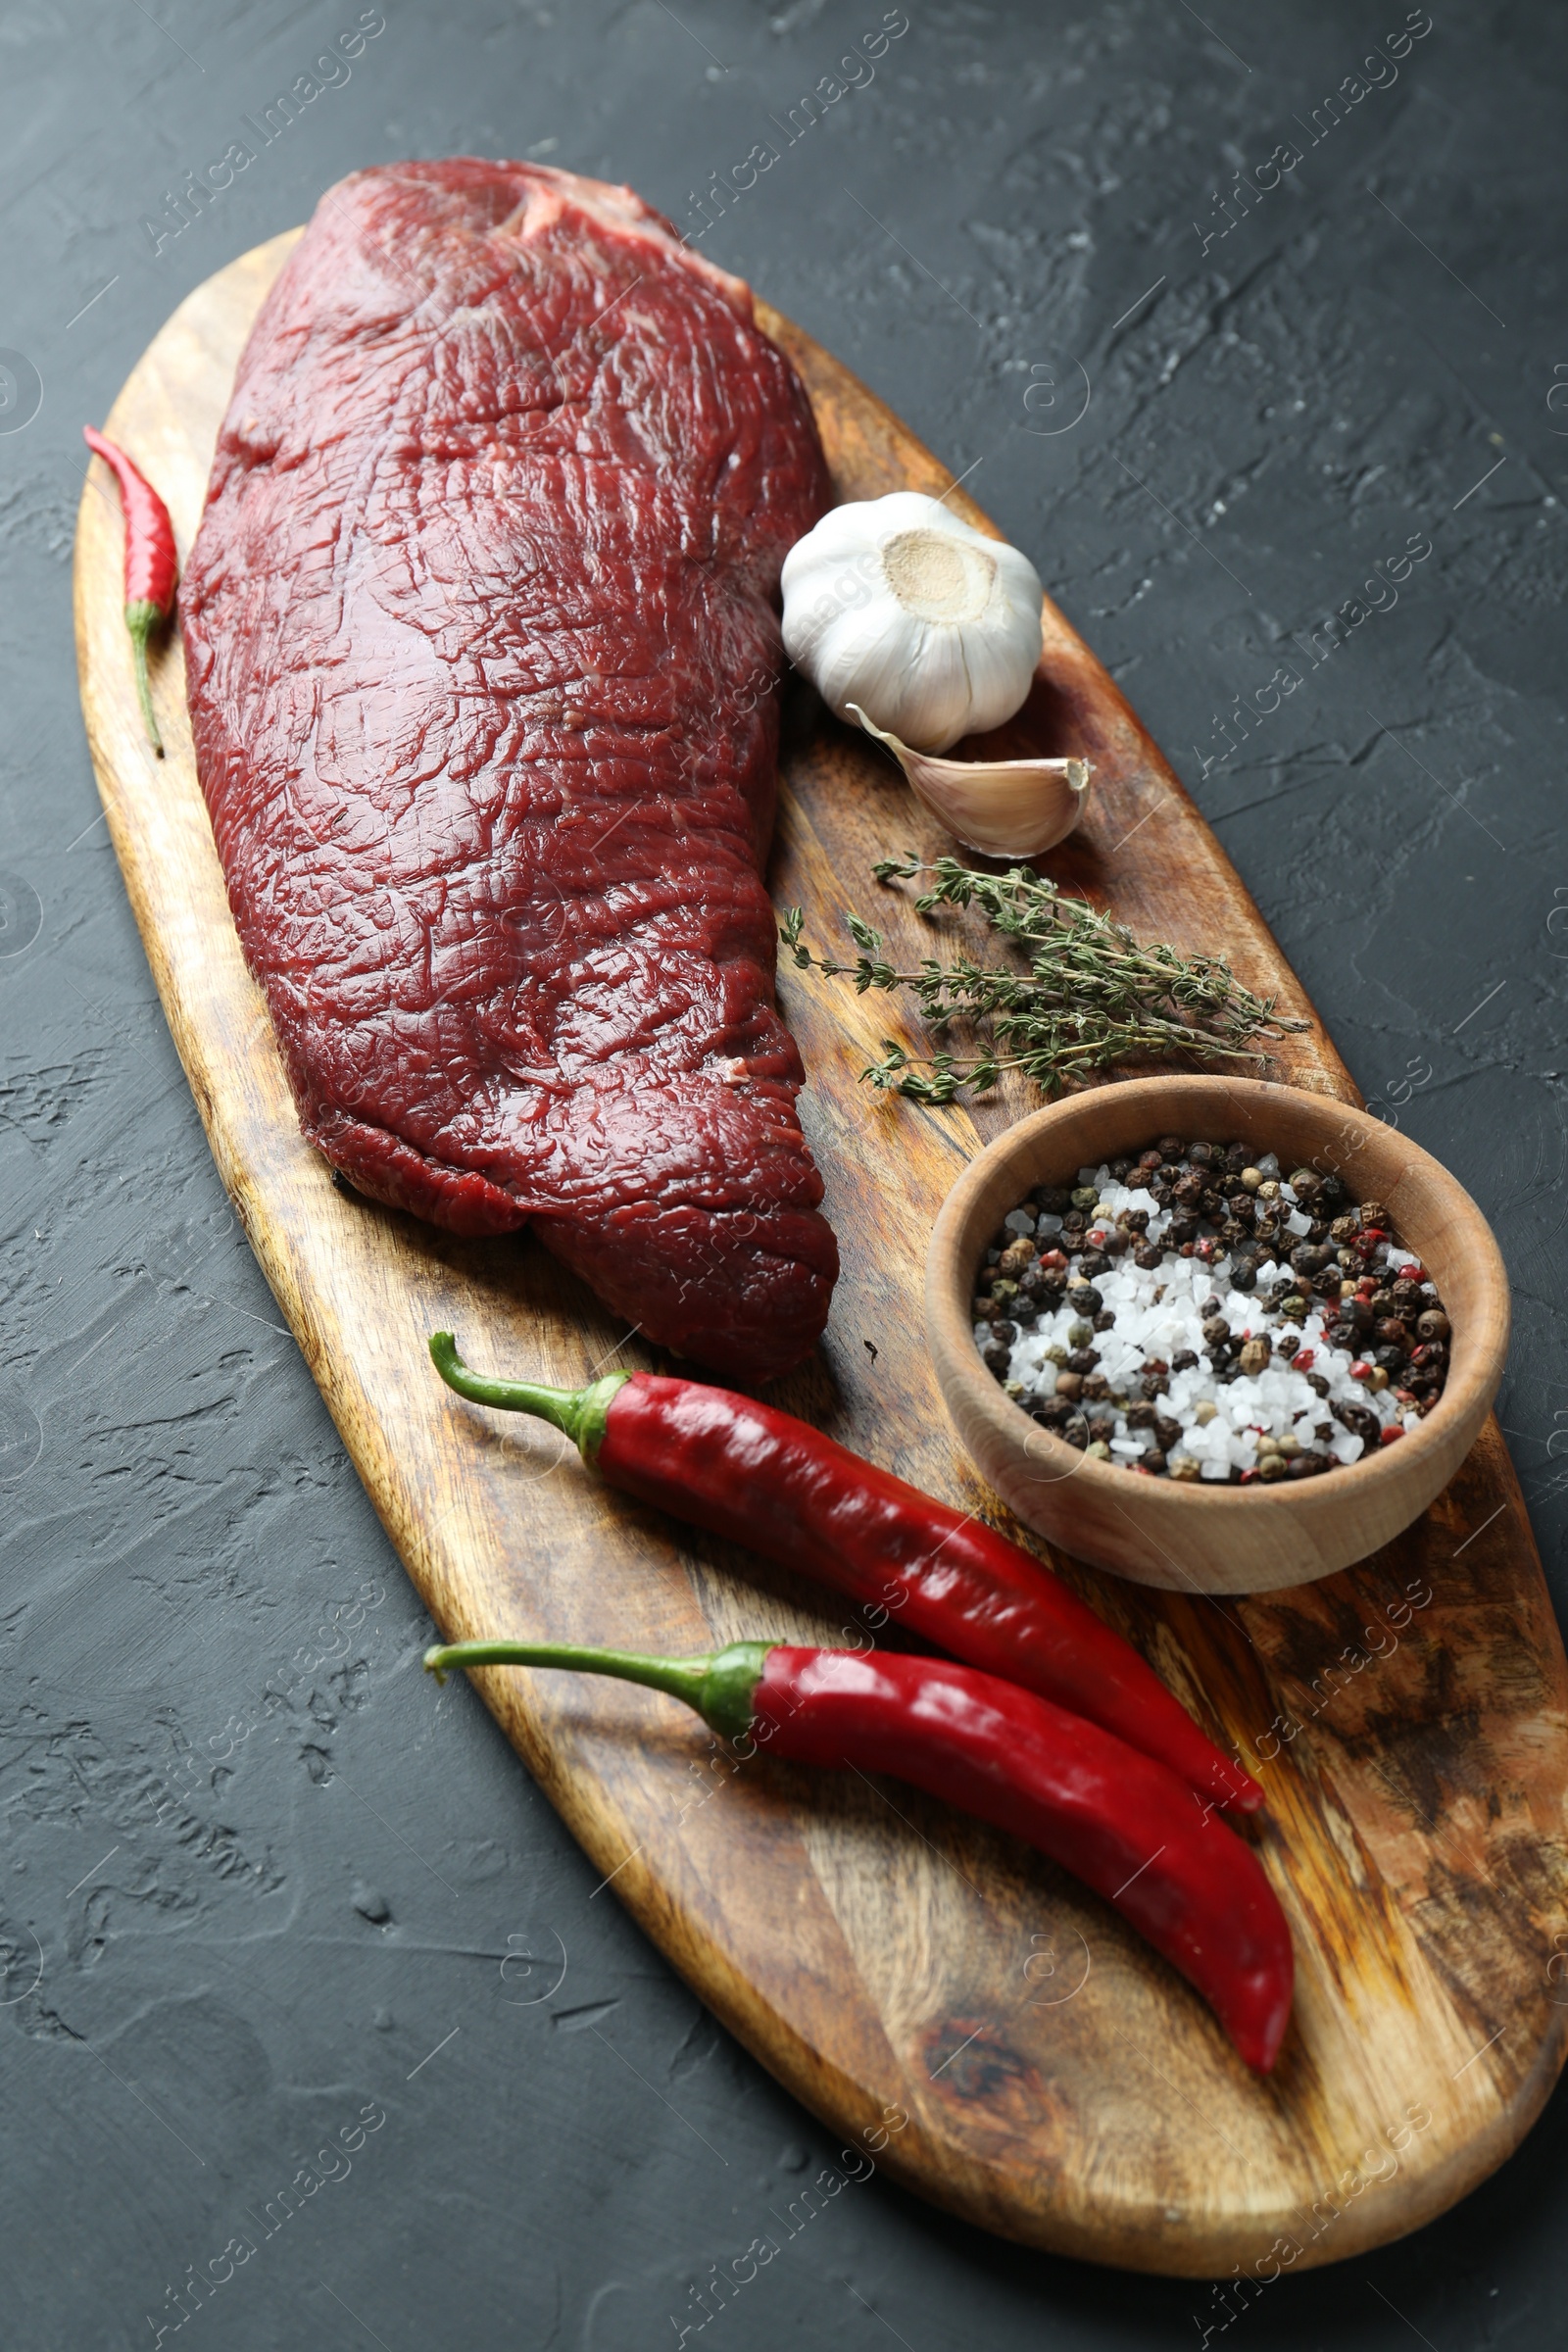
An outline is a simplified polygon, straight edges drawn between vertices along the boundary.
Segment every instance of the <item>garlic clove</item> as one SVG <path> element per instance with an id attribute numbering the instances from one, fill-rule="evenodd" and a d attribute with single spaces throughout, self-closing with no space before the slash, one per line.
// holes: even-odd
<path id="1" fill-rule="evenodd" d="M 1091 763 L 1079 758 L 959 761 L 916 751 L 871 721 L 857 703 L 845 707 L 865 731 L 887 746 L 898 760 L 914 795 L 964 846 L 995 858 L 1035 857 L 1066 838 L 1080 821 L 1092 773 Z"/>

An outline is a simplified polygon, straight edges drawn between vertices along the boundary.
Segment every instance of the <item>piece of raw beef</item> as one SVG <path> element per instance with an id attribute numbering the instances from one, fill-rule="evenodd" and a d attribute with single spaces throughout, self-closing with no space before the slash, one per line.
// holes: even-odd
<path id="1" fill-rule="evenodd" d="M 262 311 L 243 356 L 180 597 L 198 767 L 245 953 L 266 993 L 306 1134 L 361 1192 L 469 1236 L 527 1225 L 642 1334 L 735 1377 L 768 1379 L 808 1353 L 825 1321 L 838 1256 L 795 1106 L 803 1065 L 774 1006 L 774 919 L 761 876 L 773 820 L 781 647 L 775 608 L 782 557 L 831 501 L 808 400 L 787 360 L 754 325 L 749 290 L 693 254 L 633 193 L 538 166 L 461 159 L 367 170 L 328 191 Z"/>

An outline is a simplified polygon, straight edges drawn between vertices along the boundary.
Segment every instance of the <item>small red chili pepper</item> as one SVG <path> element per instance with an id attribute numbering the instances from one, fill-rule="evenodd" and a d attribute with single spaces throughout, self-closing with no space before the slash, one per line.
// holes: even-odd
<path id="1" fill-rule="evenodd" d="M 1351 1363 L 1349 1368 L 1352 1379 L 1365 1382 L 1371 1379 L 1374 1368 L 1370 1361 L 1359 1359 Z"/>
<path id="2" fill-rule="evenodd" d="M 612 1484 L 675 1516 L 830 1585 L 988 1673 L 1018 1683 L 1160 1759 L 1206 1798 L 1248 1812 L 1263 1802 L 1257 1783 L 1212 1744 L 1139 1653 L 1037 1560 L 970 1514 L 963 1515 L 860 1458 L 791 1414 L 705 1383 L 616 1372 L 577 1393 L 483 1378 L 462 1364 L 452 1334 L 438 1333 L 430 1341 L 431 1357 L 446 1384 L 474 1403 L 540 1416 L 564 1431 Z"/>
<path id="3" fill-rule="evenodd" d="M 431 1672 L 484 1665 L 554 1667 L 614 1676 L 682 1697 L 720 1737 L 760 1745 L 789 1762 L 892 1774 L 1036 1846 L 1105 1898 L 1186 1976 L 1213 2010 L 1246 2063 L 1261 2075 L 1275 2062 L 1290 2014 L 1295 1962 L 1288 1924 L 1255 1853 L 1224 1824 L 1194 1804 L 1192 1791 L 1170 1769 L 1090 1723 L 1007 1682 L 942 1659 L 740 1642 L 710 1657 L 676 1660 L 550 1643 L 480 1642 L 429 1648 L 423 1662 Z"/>
<path id="4" fill-rule="evenodd" d="M 152 704 L 147 660 L 148 636 L 171 617 L 177 580 L 177 559 L 172 528 L 167 506 L 126 454 L 90 426 L 83 428 L 86 445 L 114 470 L 120 485 L 124 520 L 124 617 L 132 643 L 138 698 L 149 737 L 157 755 L 163 758 L 163 746 Z"/>
<path id="5" fill-rule="evenodd" d="M 1298 1350 L 1290 1360 L 1292 1369 L 1304 1373 L 1309 1370 L 1315 1359 L 1315 1349 L 1309 1348 Z"/>
<path id="6" fill-rule="evenodd" d="M 1386 1446 L 1401 1438 L 1406 1434 L 1402 1424 L 1395 1423 L 1384 1428 L 1380 1436 L 1379 1445 Z"/>

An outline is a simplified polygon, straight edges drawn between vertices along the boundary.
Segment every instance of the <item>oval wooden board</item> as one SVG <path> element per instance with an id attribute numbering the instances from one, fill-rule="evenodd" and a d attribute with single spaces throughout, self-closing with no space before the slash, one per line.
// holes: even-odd
<path id="1" fill-rule="evenodd" d="M 660 1696 L 563 1676 L 484 1675 L 483 1698 L 618 1897 L 735 2034 L 813 2112 L 916 2191 L 1000 2233 L 1108 2264 L 1196 2276 L 1310 2267 L 1394 2237 L 1446 2209 L 1515 2147 L 1562 2065 L 1568 2013 L 1549 1963 L 1568 1914 L 1564 1838 L 1568 1673 L 1514 1477 L 1494 1424 L 1428 1519 L 1357 1570 L 1313 1587 L 1222 1605 L 1065 1571 L 1261 1775 L 1271 1803 L 1259 1846 L 1293 1922 L 1299 1966 L 1295 2019 L 1275 2076 L 1252 2081 L 1195 1995 L 1104 1908 L 1035 1855 L 903 1788 L 760 1763 L 729 1775 L 693 1719 Z M 108 819 L 156 980 L 225 1186 L 393 1543 L 446 1637 L 514 1634 L 696 1653 L 737 1637 L 842 1638 L 821 1594 L 614 1496 L 548 1431 L 488 1416 L 448 1396 L 427 1365 L 425 1335 L 452 1326 L 473 1361 L 566 1383 L 642 1352 L 555 1260 L 526 1240 L 472 1246 L 341 1196 L 300 1136 L 262 998 L 244 969 L 193 765 L 177 635 L 157 658 L 156 695 L 170 757 L 155 762 L 140 732 L 121 613 L 122 526 L 112 488 L 95 463 L 80 503 L 75 613 L 83 709 Z M 920 1333 L 921 1263 L 938 1203 L 977 1144 L 1023 1105 L 930 1111 L 868 1092 L 857 1075 L 898 1021 L 890 1007 L 786 971 L 781 995 L 812 1079 L 802 1103 L 845 1266 L 820 1355 L 775 1395 L 935 1493 L 1003 1517 L 955 1450 Z M 1042 676 L 1013 739 L 1090 756 L 1098 773 L 1087 822 L 1053 869 L 1147 933 L 1229 954 L 1250 984 L 1308 1009 L 1233 868 L 1102 668 L 1050 607 Z M 837 941 L 847 906 L 876 913 L 902 954 L 930 945 L 925 927 L 868 876 L 872 858 L 908 844 L 945 848 L 880 757 L 798 700 L 787 718 L 775 896 L 806 905 L 817 942 Z M 293 238 L 248 253 L 190 295 L 136 367 L 107 423 L 169 496 L 182 552 L 196 530 L 215 436 L 246 331 Z M 856 379 L 784 319 L 761 313 L 808 384 L 841 495 L 950 488 L 946 471 Z M 1293 1043 L 1273 1074 L 1353 1101 L 1348 1074 L 1318 1030 Z"/>

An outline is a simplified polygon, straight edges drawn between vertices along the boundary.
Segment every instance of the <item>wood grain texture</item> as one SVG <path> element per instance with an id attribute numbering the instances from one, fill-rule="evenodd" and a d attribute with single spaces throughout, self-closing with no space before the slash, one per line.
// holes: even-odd
<path id="1" fill-rule="evenodd" d="M 1253 2082 L 1196 1996 L 1106 1910 L 1038 1857 L 906 1789 L 756 1762 L 735 1774 L 675 1703 L 623 1686 L 496 1671 L 476 1678 L 488 1706 L 620 1899 L 724 2022 L 808 2107 L 911 2188 L 999 2232 L 1100 2261 L 1175 2274 L 1271 2277 L 1381 2243 L 1441 2211 L 1507 2154 L 1538 2112 L 1562 2063 L 1568 2015 L 1550 1969 L 1557 1935 L 1568 1944 L 1564 1806 L 1568 1674 L 1507 1456 L 1493 1425 L 1428 1517 L 1361 1568 L 1313 1586 L 1234 1603 L 1150 1592 L 1066 1571 L 1261 1774 L 1271 1803 L 1259 1848 L 1292 1917 L 1300 1967 L 1296 2015 L 1275 2076 Z M 225 1186 L 386 1528 L 445 1637 L 569 1638 L 697 1653 L 737 1636 L 833 1640 L 841 1623 L 817 1592 L 609 1494 L 550 1431 L 490 1417 L 447 1395 L 426 1363 L 426 1333 L 451 1326 L 473 1362 L 564 1382 L 639 1352 L 569 1275 L 526 1239 L 471 1245 L 342 1197 L 300 1136 L 262 999 L 243 967 L 192 762 L 177 638 L 158 654 L 154 688 L 171 757 L 154 761 L 139 729 L 122 618 L 119 508 L 95 464 L 78 517 L 76 611 L 83 710 L 110 826 L 161 996 Z M 1027 1103 L 1005 1099 L 972 1117 L 867 1096 L 857 1073 L 896 1022 L 888 1010 L 791 971 L 781 992 L 812 1080 L 803 1102 L 845 1269 L 819 1356 L 774 1395 L 931 1491 L 1003 1516 L 953 1446 L 920 1333 L 921 1268 L 939 1202 L 980 1143 Z M 1246 981 L 1302 1010 L 1301 994 L 1217 845 L 1095 659 L 1050 610 L 1042 681 L 1004 740 L 1095 759 L 1095 805 L 1052 870 L 1178 945 L 1226 945 Z M 776 896 L 805 903 L 822 939 L 843 907 L 877 900 L 870 860 L 906 844 L 943 846 L 891 768 L 801 699 L 788 706 Z M 108 424 L 165 492 L 187 550 L 239 347 L 291 238 L 247 254 L 189 297 L 131 374 Z M 945 471 L 853 377 L 793 328 L 763 314 L 808 379 L 842 494 L 948 486 Z M 1317 1031 L 1292 1042 L 1276 1075 L 1350 1101 L 1345 1070 Z M 895 903 L 884 926 L 906 949 L 923 928 Z"/>
<path id="2" fill-rule="evenodd" d="M 1307 1583 L 1355 1563 L 1403 1533 L 1451 1483 L 1487 1421 L 1506 1358 L 1510 1314 L 1505 1267 L 1483 1214 L 1455 1179 L 1416 1144 L 1351 1105 L 1264 1081 L 1174 1073 L 1083 1091 L 1024 1117 L 971 1161 L 941 1209 L 926 1265 L 926 1326 L 937 1379 L 954 1425 L 990 1483 L 1031 1528 L 1091 1563 L 1149 1586 L 1209 1593 L 1254 1593 Z M 1145 1149 L 1160 1133 L 1250 1144 L 1254 1159 L 1273 1150 L 1287 1170 L 1305 1165 L 1346 1176 L 1356 1200 L 1385 1203 L 1400 1237 L 1433 1275 L 1454 1325 L 1449 1374 L 1437 1408 L 1411 1433 L 1330 1476 L 1250 1489 L 1132 1477 L 1118 1465 L 1094 1461 L 1028 1418 L 985 1369 L 974 1343 L 972 1305 L 979 1267 L 1004 1218 L 1040 1183 L 1075 1183 L 1078 1171 Z"/>

